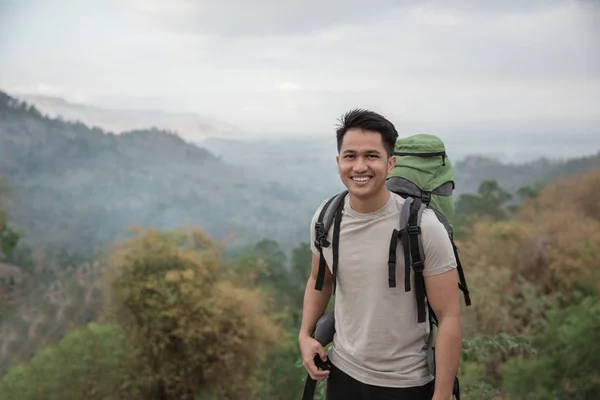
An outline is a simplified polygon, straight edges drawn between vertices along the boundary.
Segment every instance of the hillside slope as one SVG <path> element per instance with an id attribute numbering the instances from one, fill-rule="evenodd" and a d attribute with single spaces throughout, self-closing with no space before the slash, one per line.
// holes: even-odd
<path id="1" fill-rule="evenodd" d="M 44 114 L 52 118 L 59 117 L 64 120 L 80 121 L 89 126 L 99 127 L 104 130 L 116 133 L 153 127 L 160 129 L 179 132 L 182 137 L 191 140 L 197 140 L 210 137 L 225 137 L 238 136 L 243 134 L 239 128 L 221 121 L 191 113 L 173 113 L 160 110 L 138 109 L 111 109 L 88 105 L 69 102 L 58 97 L 35 95 L 19 95 L 14 97 L 33 105 Z"/>
<path id="2" fill-rule="evenodd" d="M 0 173 L 11 190 L 8 204 L 12 225 L 27 233 L 26 243 L 35 246 L 46 246 L 89 254 L 92 250 L 126 234 L 125 228 L 132 225 L 149 226 L 164 229 L 180 226 L 202 226 L 215 240 L 226 240 L 231 234 L 236 239 L 228 244 L 244 244 L 264 238 L 276 239 L 284 249 L 289 249 L 308 238 L 308 225 L 313 212 L 323 199 L 343 189 L 336 168 L 334 139 L 324 146 L 307 140 L 273 142 L 269 145 L 236 141 L 208 141 L 210 150 L 185 141 L 180 136 L 156 129 L 132 131 L 116 135 L 82 124 L 44 117 L 37 109 L 0 92 Z M 600 166 L 600 154 L 564 162 L 537 161 L 527 165 L 517 164 L 505 165 L 489 159 L 469 158 L 456 164 L 457 194 L 475 192 L 482 180 L 497 180 L 501 187 L 513 191 L 522 186 L 550 180 Z"/>
<path id="3" fill-rule="evenodd" d="M 25 231 L 31 244 L 88 252 L 101 243 L 112 240 L 125 233 L 123 229 L 130 225 L 153 226 L 160 229 L 178 226 L 202 226 L 214 237 L 223 238 L 232 233 L 254 239 L 264 236 L 280 238 L 282 242 L 296 243 L 299 239 L 288 227 L 302 226 L 315 204 L 307 196 L 305 188 L 262 182 L 258 176 L 246 174 L 243 168 L 236 168 L 223 163 L 207 150 L 185 142 L 178 136 L 157 130 L 135 131 L 118 135 L 108 134 L 99 129 L 91 129 L 80 123 L 72 123 L 44 117 L 34 108 L 0 92 L 0 173 L 11 190 L 8 202 L 11 217 L 17 227 Z"/>

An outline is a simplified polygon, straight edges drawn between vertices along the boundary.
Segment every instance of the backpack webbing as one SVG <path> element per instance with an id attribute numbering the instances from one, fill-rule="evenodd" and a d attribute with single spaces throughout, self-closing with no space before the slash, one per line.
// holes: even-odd
<path id="1" fill-rule="evenodd" d="M 417 303 L 418 319 L 419 324 L 426 321 L 425 301 L 426 295 L 423 272 L 424 268 L 424 254 L 421 236 L 421 220 L 423 211 L 428 207 L 432 210 L 447 229 L 452 246 L 457 265 L 457 270 L 459 277 L 458 285 L 463 294 L 467 306 L 471 306 L 471 300 L 463 269 L 454 240 L 446 222 L 443 217 L 427 204 L 430 196 L 426 192 L 422 198 L 406 196 L 400 215 L 400 229 L 393 232 L 390 244 L 388 264 L 389 282 L 389 287 L 395 287 L 396 261 L 395 251 L 397 242 L 402 241 L 405 264 L 405 291 L 410 291 L 410 267 L 414 270 L 415 290 Z"/>
<path id="2" fill-rule="evenodd" d="M 339 233 L 340 229 L 342 212 L 344 201 L 348 191 L 346 190 L 330 198 L 324 205 L 315 224 L 315 246 L 320 252 L 318 272 L 315 285 L 315 289 L 320 291 L 323 287 L 325 274 L 326 262 L 324 258 L 322 248 L 329 247 L 330 243 L 327 239 L 328 232 L 332 224 L 335 223 L 332 240 L 333 266 L 332 264 L 333 287 L 333 294 L 335 294 L 336 282 L 336 277 L 338 262 Z"/>

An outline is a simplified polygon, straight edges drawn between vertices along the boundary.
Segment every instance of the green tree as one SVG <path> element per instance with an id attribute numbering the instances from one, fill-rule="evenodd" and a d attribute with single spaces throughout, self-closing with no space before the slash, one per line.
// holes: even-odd
<path id="1" fill-rule="evenodd" d="M 118 325 L 90 323 L 88 326 L 76 329 L 67 334 L 59 343 L 45 347 L 28 362 L 20 363 L 12 367 L 0 382 L 0 400 L 18 399 L 23 400 L 37 400 L 43 398 L 49 400 L 76 400 L 85 398 L 90 400 L 121 399 L 126 398 L 119 395 L 123 387 L 123 376 L 126 376 L 129 367 L 124 345 L 124 334 Z"/>
<path id="2" fill-rule="evenodd" d="M 2 177 L 0 174 L 0 260 L 4 259 L 11 254 L 11 253 L 16 247 L 23 234 L 11 228 L 8 223 L 8 218 L 6 208 L 3 200 L 4 194 L 7 190 L 6 186 L 3 183 Z"/>
<path id="3" fill-rule="evenodd" d="M 513 197 L 512 195 L 501 188 L 496 181 L 484 181 L 479 186 L 477 194 L 465 194 L 461 195 L 456 203 L 456 220 L 455 227 L 457 239 L 464 238 L 468 231 L 468 226 L 474 221 L 484 219 L 495 220 L 504 220 L 509 216 L 508 211 L 507 204 Z"/>
<path id="4" fill-rule="evenodd" d="M 135 358 L 135 368 L 130 376 L 131 386 L 141 388 L 143 398 L 167 400 L 171 399 L 192 400 L 198 395 L 203 399 L 239 398 L 245 396 L 249 399 L 268 350 L 277 343 L 281 332 L 270 313 L 268 300 L 260 290 L 248 289 L 229 280 L 217 246 L 201 230 L 179 231 L 177 235 L 150 230 L 137 230 L 135 237 L 119 244 L 110 255 L 110 292 L 111 303 L 109 318 L 116 321 L 123 327 L 128 345 L 127 351 Z"/>
<path id="5" fill-rule="evenodd" d="M 560 310 L 550 312 L 548 324 L 534 339 L 532 344 L 537 353 L 536 357 L 520 357 L 512 359 L 504 368 L 504 388 L 517 398 L 543 400 L 565 399 L 582 400 L 600 398 L 600 330 L 600 300 L 596 297 L 587 297 L 579 304 Z"/>

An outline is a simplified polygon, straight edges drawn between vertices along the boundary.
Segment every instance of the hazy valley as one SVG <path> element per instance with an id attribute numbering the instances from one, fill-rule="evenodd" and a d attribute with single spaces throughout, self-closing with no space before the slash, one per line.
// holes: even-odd
<path id="1" fill-rule="evenodd" d="M 329 138 L 281 139 L 242 139 L 210 138 L 189 143 L 177 136 L 157 129 L 143 129 L 115 134 L 77 122 L 50 118 L 3 93 L 0 108 L 0 172 L 11 191 L 8 197 L 11 221 L 28 236 L 24 240 L 32 245 L 67 249 L 73 252 L 87 252 L 126 234 L 124 229 L 129 226 L 152 226 L 162 229 L 184 226 L 202 226 L 214 237 L 234 245 L 270 238 L 277 239 L 286 250 L 308 237 L 308 223 L 314 210 L 322 200 L 342 189 L 335 165 L 336 145 L 334 133 Z M 509 163 L 504 159 L 479 156 L 497 144 L 496 151 L 527 152 L 517 143 L 518 138 L 505 135 L 500 138 L 483 140 L 447 139 L 448 153 L 456 168 L 457 199 L 462 193 L 474 193 L 483 180 L 496 180 L 502 188 L 512 192 L 522 186 L 531 185 L 592 168 L 600 165 L 599 145 L 588 135 L 574 143 L 571 151 L 584 154 L 583 147 L 592 155 L 565 161 L 537 159 L 552 154 L 565 154 L 567 136 L 548 137 L 541 145 L 529 138 L 529 163 Z"/>
<path id="2" fill-rule="evenodd" d="M 10 250 L 8 258 L 0 258 L 0 399 L 34 399 L 51 392 L 50 398 L 79 398 L 90 390 L 98 400 L 121 395 L 125 398 L 181 398 L 160 396 L 165 386 L 205 395 L 202 399 L 245 398 L 249 386 L 259 400 L 292 400 L 299 397 L 303 375 L 295 340 L 311 253 L 307 243 L 309 218 L 322 200 L 343 188 L 337 175 L 335 138 L 239 139 L 213 131 L 213 137 L 191 141 L 161 129 L 144 128 L 117 133 L 64 118 L 50 118 L 32 106 L 0 92 L 0 198 L 8 209 L 8 224 L 0 218 L 1 246 Z M 585 396 L 600 392 L 588 374 L 598 357 L 570 366 L 570 355 L 547 350 L 562 340 L 581 346 L 577 354 L 591 354 L 600 309 L 595 290 L 600 286 L 594 265 L 599 248 L 597 194 L 600 165 L 600 148 L 594 136 L 584 132 L 578 136 L 550 135 L 544 139 L 504 134 L 485 141 L 466 136 L 445 138 L 456 171 L 458 230 L 462 258 L 475 302 L 465 315 L 465 337 L 460 376 L 466 400 L 513 399 L 513 394 L 530 391 L 532 378 L 554 374 L 572 379 Z M 194 377 L 209 370 L 201 357 L 211 357 L 216 347 L 228 373 L 210 376 L 199 385 Z M 172 348 L 157 355 L 151 350 L 159 343 L 171 343 L 179 335 L 194 339 L 182 349 Z M 571 318 L 566 339 L 555 335 L 563 314 Z M 527 360 L 514 354 L 529 354 L 532 339 L 542 357 Z M 158 322 L 141 330 L 131 315 Z M 137 347 L 139 358 L 125 358 L 127 346 Z M 273 308 L 263 307 L 257 294 L 273 299 Z M 535 388 L 538 394 L 554 385 L 540 380 Z M 189 374 L 176 383 L 169 368 Z M 200 228 L 190 233 L 164 231 L 189 227 Z M 24 235 L 13 248 L 14 228 Z M 135 233 L 125 231 L 130 226 L 153 229 Z M 254 366 L 251 374 L 243 368 L 242 359 Z M 135 388 L 145 394 L 135 397 L 126 388 Z M 124 314 L 106 314 L 107 308 L 121 310 Z M 216 244 L 224 249 L 223 257 L 213 250 Z M 540 191 L 534 188 L 539 184 L 549 185 Z M 107 298 L 115 290 L 121 297 Z M 147 382 L 137 378 L 155 376 Z M 558 299 L 569 309 L 561 310 Z M 272 361 L 263 365 L 265 355 Z"/>

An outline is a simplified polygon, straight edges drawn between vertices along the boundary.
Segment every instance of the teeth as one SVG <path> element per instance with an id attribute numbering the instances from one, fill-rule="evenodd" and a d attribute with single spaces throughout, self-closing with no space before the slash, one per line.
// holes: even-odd
<path id="1" fill-rule="evenodd" d="M 364 182 L 370 179 L 369 177 L 353 177 L 352 179 L 359 182 Z"/>

